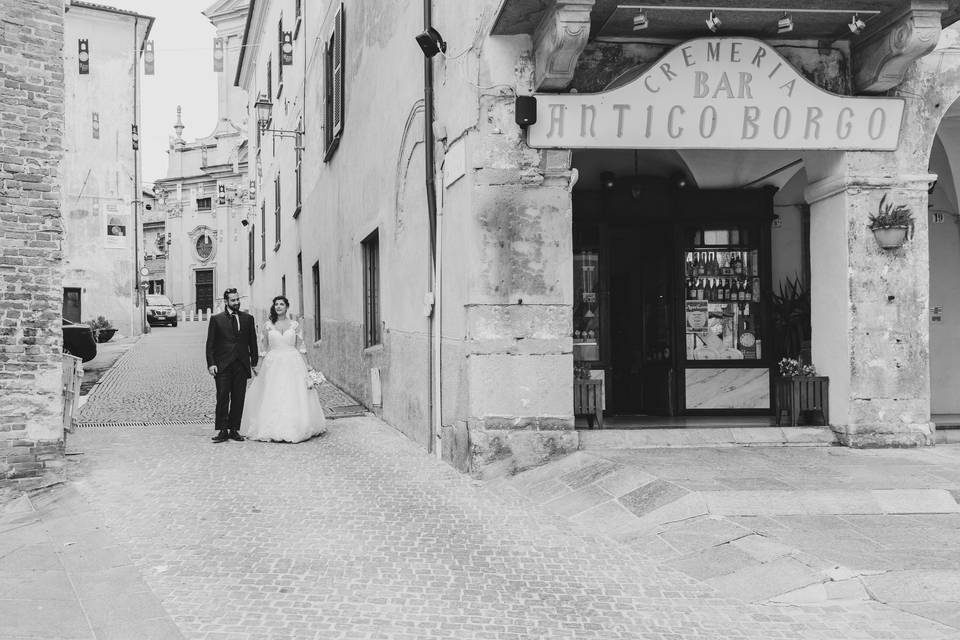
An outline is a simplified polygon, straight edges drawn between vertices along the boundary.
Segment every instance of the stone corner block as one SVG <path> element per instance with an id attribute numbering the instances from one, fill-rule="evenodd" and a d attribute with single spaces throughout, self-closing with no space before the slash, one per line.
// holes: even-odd
<path id="1" fill-rule="evenodd" d="M 471 474 L 482 479 L 491 479 L 499 477 L 512 476 L 523 471 L 534 468 L 576 452 L 579 446 L 578 433 L 572 429 L 531 430 L 527 429 L 490 429 L 479 426 L 470 426 L 470 466 Z"/>

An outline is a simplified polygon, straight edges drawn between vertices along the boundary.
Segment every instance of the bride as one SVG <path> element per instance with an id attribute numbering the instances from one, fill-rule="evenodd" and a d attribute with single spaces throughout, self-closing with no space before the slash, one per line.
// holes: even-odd
<path id="1" fill-rule="evenodd" d="M 309 368 L 303 355 L 306 351 L 299 323 L 288 318 L 289 301 L 281 294 L 273 299 L 270 310 L 270 320 L 264 323 L 262 341 L 264 349 L 260 369 L 247 390 L 245 406 L 240 425 L 240 435 L 252 440 L 287 442 L 300 442 L 325 432 L 325 418 L 317 393 L 309 384 L 308 375 Z"/>

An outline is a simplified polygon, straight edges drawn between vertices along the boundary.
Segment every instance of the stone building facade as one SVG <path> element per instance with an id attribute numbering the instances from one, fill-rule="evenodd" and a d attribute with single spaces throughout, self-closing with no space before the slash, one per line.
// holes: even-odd
<path id="1" fill-rule="evenodd" d="M 60 164 L 63 156 L 64 76 L 61 61 L 64 28 L 62 0 L 1 0 L 0 71 L 4 87 L 0 100 L 3 128 L 0 144 L 0 339 L 0 498 L 8 492 L 36 487 L 63 478 L 62 381 L 60 314 L 62 266 L 62 226 L 60 208 Z"/>
<path id="2" fill-rule="evenodd" d="M 251 227 L 249 272 L 255 309 L 285 287 L 295 310 L 302 307 L 313 339 L 309 356 L 325 373 L 414 440 L 481 475 L 511 473 L 577 448 L 585 420 L 574 389 L 597 385 L 611 427 L 690 425 L 722 418 L 759 426 L 773 425 L 781 356 L 809 357 L 829 382 L 822 408 L 838 441 L 853 446 L 909 446 L 934 443 L 936 424 L 960 412 L 949 394 L 954 316 L 932 312 L 950 303 L 949 265 L 960 255 L 960 244 L 928 229 L 956 218 L 956 180 L 950 170 L 958 81 L 949 51 L 960 2 L 882 0 L 856 15 L 817 9 L 785 15 L 777 4 L 720 2 L 712 12 L 685 0 L 648 8 L 591 0 L 471 0 L 430 4 L 435 31 L 410 44 L 425 28 L 422 3 L 251 1 L 236 83 L 248 91 L 251 116 L 261 107 L 264 127 L 250 117 L 250 178 L 257 181 L 257 218 Z M 897 249 L 883 249 L 869 228 L 870 216 L 887 204 L 907 208 L 914 215 L 913 237 Z M 786 297 L 801 307 L 803 322 L 785 322 Z M 432 77 L 432 102 L 425 103 L 424 55 Z"/>
<path id="3" fill-rule="evenodd" d="M 79 323 L 104 315 L 123 337 L 139 335 L 144 328 L 139 275 L 142 264 L 143 246 L 139 231 L 143 212 L 141 160 L 138 145 L 142 75 L 140 61 L 154 18 L 100 4 L 72 0 L 66 5 L 64 58 L 67 110 L 65 129 L 65 154 L 61 179 L 64 213 L 64 317 Z"/>
<path id="4" fill-rule="evenodd" d="M 244 225 L 253 216 L 253 200 L 247 175 L 246 93 L 231 83 L 236 68 L 247 5 L 247 0 L 219 0 L 204 11 L 216 29 L 215 43 L 218 47 L 218 115 L 216 129 L 208 135 L 187 142 L 182 135 L 186 126 L 179 106 L 168 152 L 168 169 L 165 176 L 155 182 L 157 213 L 163 217 L 166 236 L 164 292 L 186 318 L 219 309 L 223 289 L 232 286 L 240 290 L 243 306 L 248 306 L 247 265 L 248 241 Z"/>

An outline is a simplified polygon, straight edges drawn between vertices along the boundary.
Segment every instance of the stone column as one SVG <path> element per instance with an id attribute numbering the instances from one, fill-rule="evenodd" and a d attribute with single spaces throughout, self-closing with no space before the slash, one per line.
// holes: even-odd
<path id="1" fill-rule="evenodd" d="M 830 175 L 809 185 L 806 196 L 811 208 L 810 243 L 811 254 L 812 356 L 819 373 L 830 377 L 830 422 L 843 444 L 856 447 L 887 446 L 912 446 L 933 444 L 933 426 L 930 417 L 928 294 L 929 287 L 927 189 L 932 176 L 899 174 L 871 175 L 856 169 L 883 165 L 879 154 L 846 154 Z M 884 194 L 887 202 L 910 207 L 916 221 L 915 236 L 899 249 L 882 249 L 868 227 L 869 215 L 876 212 Z"/>
<path id="2" fill-rule="evenodd" d="M 484 161 L 474 177 L 471 234 L 476 251 L 470 262 L 470 284 L 465 307 L 465 385 L 468 391 L 468 415 L 473 471 L 484 476 L 513 473 L 577 449 L 578 443 L 572 412 L 572 202 L 569 187 L 569 151 L 537 153 L 528 151 L 530 159 L 543 158 L 539 166 L 507 172 Z"/>

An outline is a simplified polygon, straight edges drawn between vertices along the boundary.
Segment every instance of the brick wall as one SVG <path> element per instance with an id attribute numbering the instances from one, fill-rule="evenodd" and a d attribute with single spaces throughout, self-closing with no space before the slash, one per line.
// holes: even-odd
<path id="1" fill-rule="evenodd" d="M 60 188 L 57 174 L 63 153 L 64 90 L 63 47 L 64 0 L 0 0 L 0 500 L 16 491 L 40 486 L 62 478 L 63 465 L 61 332 L 60 321 L 62 300 Z"/>

